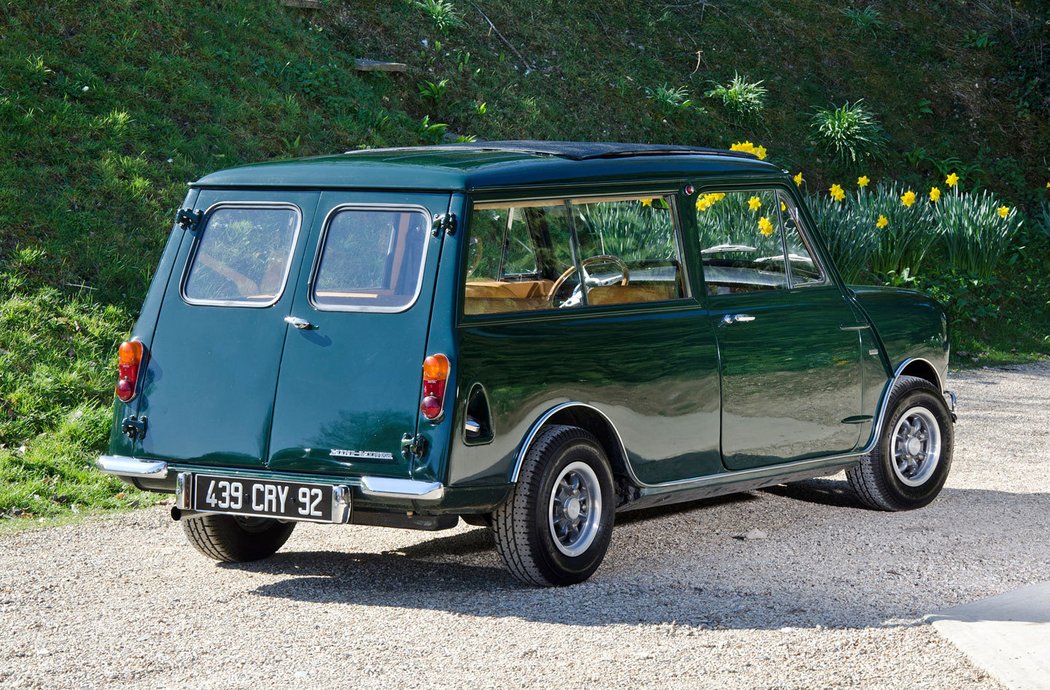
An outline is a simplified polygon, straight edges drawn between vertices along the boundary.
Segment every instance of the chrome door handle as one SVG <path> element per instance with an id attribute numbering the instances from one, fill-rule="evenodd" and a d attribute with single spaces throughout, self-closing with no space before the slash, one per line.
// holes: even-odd
<path id="1" fill-rule="evenodd" d="M 722 319 L 722 325 L 730 325 L 734 323 L 745 323 L 754 321 L 756 317 L 746 314 L 725 314 Z"/>
<path id="2" fill-rule="evenodd" d="M 297 329 L 306 330 L 316 328 L 313 324 L 306 320 L 292 315 L 284 316 L 284 321 Z"/>

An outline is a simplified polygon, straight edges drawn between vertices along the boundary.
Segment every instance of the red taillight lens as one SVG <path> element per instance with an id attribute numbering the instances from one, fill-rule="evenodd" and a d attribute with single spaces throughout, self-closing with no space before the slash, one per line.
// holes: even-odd
<path id="1" fill-rule="evenodd" d="M 419 411 L 429 420 L 439 420 L 442 414 L 443 403 L 450 366 L 449 359 L 443 354 L 437 354 L 426 357 L 423 364 L 423 395 Z"/>
<path id="2" fill-rule="evenodd" d="M 137 389 L 137 378 L 144 358 L 145 348 L 141 342 L 132 340 L 123 342 L 118 349 L 118 381 L 116 387 L 116 395 L 122 402 L 128 402 L 135 397 Z"/>

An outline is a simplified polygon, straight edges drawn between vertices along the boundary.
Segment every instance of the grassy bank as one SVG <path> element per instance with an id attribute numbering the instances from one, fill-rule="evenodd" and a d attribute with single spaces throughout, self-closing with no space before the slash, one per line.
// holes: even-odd
<path id="1" fill-rule="evenodd" d="M 257 160 L 328 153 L 359 147 L 424 143 L 457 137 L 633 140 L 725 146 L 744 139 L 765 143 L 772 161 L 806 174 L 808 189 L 819 199 L 830 185 L 864 176 L 924 189 L 958 170 L 964 190 L 986 189 L 1025 217 L 992 275 L 979 277 L 927 260 L 920 271 L 872 272 L 869 278 L 931 290 L 949 305 L 959 362 L 1019 361 L 1050 354 L 1046 302 L 1050 229 L 1046 212 L 1050 127 L 1046 104 L 1050 29 L 1045 5 L 1035 2 L 876 2 L 870 8 L 812 2 L 636 4 L 625 0 L 436 2 L 332 0 L 314 12 L 281 7 L 276 1 L 230 0 L 215 4 L 120 0 L 90 6 L 68 0 L 37 4 L 0 0 L 0 406 L 0 516 L 43 516 L 136 505 L 148 499 L 89 469 L 90 459 L 104 447 L 113 384 L 115 347 L 131 326 L 187 181 L 220 168 Z M 860 100 L 871 116 L 877 145 L 859 145 L 856 159 L 842 155 L 814 123 L 822 111 Z M 355 57 L 406 62 L 406 73 L 357 72 Z"/>

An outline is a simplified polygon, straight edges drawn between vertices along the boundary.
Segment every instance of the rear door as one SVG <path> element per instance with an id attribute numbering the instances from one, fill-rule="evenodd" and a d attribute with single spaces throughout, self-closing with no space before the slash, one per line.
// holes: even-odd
<path id="1" fill-rule="evenodd" d="M 443 234 L 432 234 L 433 219 L 449 210 L 450 194 L 436 193 L 323 192 L 309 239 L 311 258 L 303 263 L 294 297 L 277 386 L 270 442 L 269 468 L 282 471 L 409 476 L 411 468 L 400 452 L 402 436 L 415 434 L 433 290 Z"/>
<path id="2" fill-rule="evenodd" d="M 259 467 L 265 460 L 273 400 L 293 290 L 306 243 L 301 240 L 309 231 L 318 196 L 316 192 L 253 192 L 229 190 L 201 190 L 196 207 L 206 212 L 201 222 L 184 237 L 163 300 L 140 397 L 138 413 L 149 420 L 141 451 L 146 456 L 178 462 L 234 467 Z"/>

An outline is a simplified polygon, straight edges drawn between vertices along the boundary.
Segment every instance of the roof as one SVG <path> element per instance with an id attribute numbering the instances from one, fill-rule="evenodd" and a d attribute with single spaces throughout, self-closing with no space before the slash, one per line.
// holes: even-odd
<path id="1" fill-rule="evenodd" d="M 600 142 L 522 141 L 467 142 L 465 144 L 359 150 L 337 155 L 262 163 L 223 170 L 207 175 L 191 185 L 195 187 L 220 187 L 351 188 L 366 189 L 477 190 L 546 185 L 568 185 L 599 181 L 650 181 L 689 178 L 710 174 L 727 175 L 780 174 L 780 169 L 747 153 L 697 147 Z"/>

